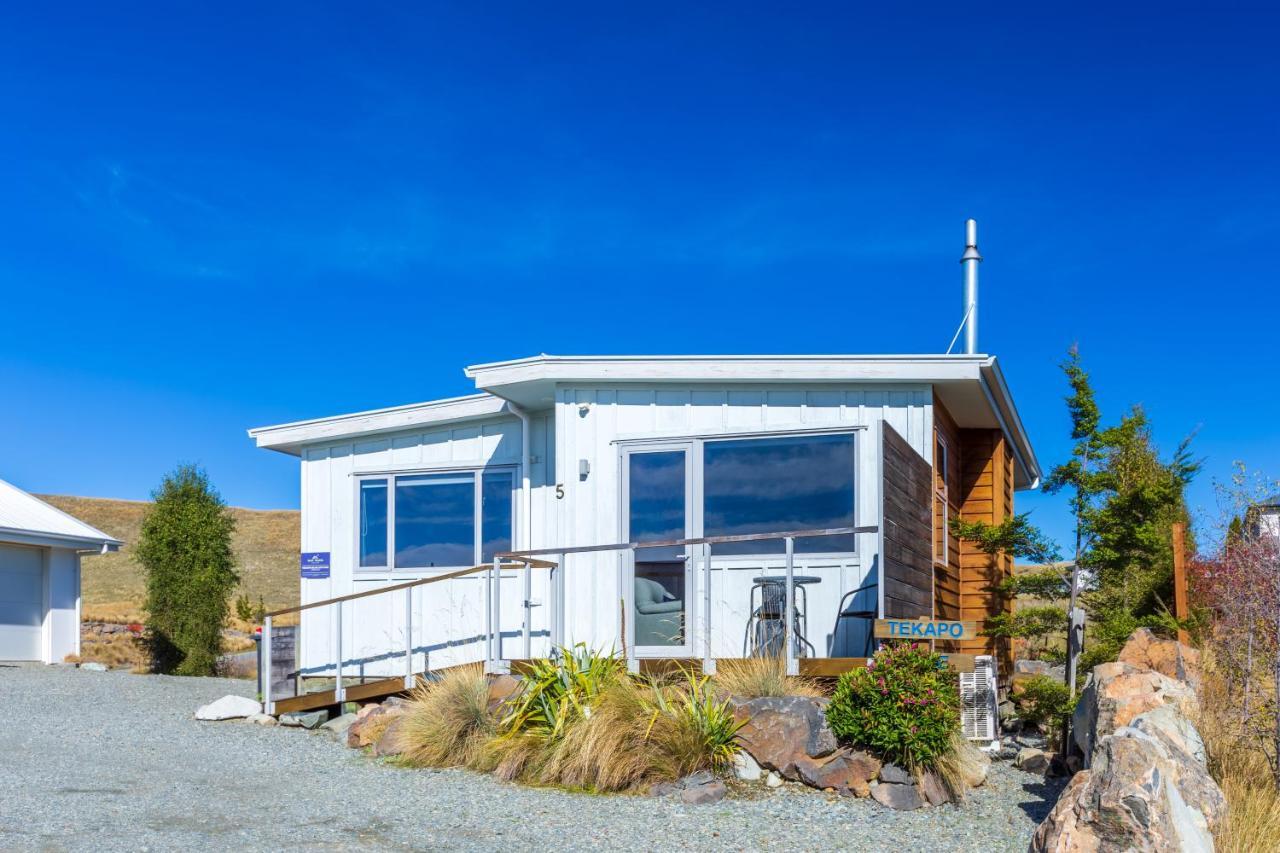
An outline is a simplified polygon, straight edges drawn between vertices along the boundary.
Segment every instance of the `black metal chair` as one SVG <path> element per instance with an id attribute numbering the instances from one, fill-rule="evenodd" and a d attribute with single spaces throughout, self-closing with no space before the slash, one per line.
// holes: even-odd
<path id="1" fill-rule="evenodd" d="M 750 593 L 751 614 L 748 619 L 744 637 L 743 656 L 769 656 L 780 657 L 784 653 L 785 633 L 785 578 L 756 578 Z M 816 648 L 806 639 L 807 623 L 807 595 L 803 586 L 798 581 L 795 585 L 794 618 L 793 630 L 798 656 L 804 656 L 807 647 L 809 657 L 816 655 Z M 754 604 L 759 590 L 759 605 Z"/>
<path id="2" fill-rule="evenodd" d="M 869 622 L 865 640 L 863 657 L 870 657 L 874 646 L 874 622 L 879 616 L 877 609 L 867 610 L 850 609 L 854 606 L 852 600 L 860 593 L 878 588 L 878 583 L 871 583 L 847 593 L 841 599 L 834 629 L 832 635 L 832 642 L 833 646 L 839 634 L 840 623 L 842 619 L 855 619 L 864 620 Z"/>

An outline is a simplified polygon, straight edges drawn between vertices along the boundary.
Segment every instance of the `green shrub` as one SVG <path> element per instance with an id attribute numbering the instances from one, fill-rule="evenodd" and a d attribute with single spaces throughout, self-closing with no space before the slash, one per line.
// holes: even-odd
<path id="1" fill-rule="evenodd" d="M 952 737 L 960 722 L 960 700 L 956 675 L 944 668 L 942 656 L 922 645 L 903 644 L 878 650 L 868 667 L 842 674 L 825 714 L 837 738 L 873 751 L 888 760 L 909 767 L 928 767 L 949 750 Z"/>
<path id="2" fill-rule="evenodd" d="M 1044 728 L 1052 737 L 1056 737 L 1061 731 L 1066 719 L 1073 713 L 1075 701 L 1069 688 L 1061 680 L 1045 675 L 1035 675 L 1015 683 L 1014 698 L 1018 705 L 1020 719 L 1026 723 Z"/>
<path id="3" fill-rule="evenodd" d="M 603 690 L 625 674 L 625 662 L 614 653 L 604 653 L 589 649 L 585 644 L 580 643 L 572 647 L 565 647 L 555 650 L 550 658 L 537 661 L 525 672 L 521 690 L 511 703 L 511 710 L 501 722 L 500 729 L 504 734 L 528 733 L 550 738 L 560 737 L 568 726 L 585 714 Z"/>
<path id="4" fill-rule="evenodd" d="M 147 646 L 153 671 L 193 675 L 215 675 L 222 642 L 221 632 L 229 615 L 229 597 L 239 580 L 234 568 L 231 540 L 235 525 L 234 518 L 202 470 L 185 464 L 166 476 L 153 495 L 154 502 L 143 521 L 135 553 L 146 574 Z"/>

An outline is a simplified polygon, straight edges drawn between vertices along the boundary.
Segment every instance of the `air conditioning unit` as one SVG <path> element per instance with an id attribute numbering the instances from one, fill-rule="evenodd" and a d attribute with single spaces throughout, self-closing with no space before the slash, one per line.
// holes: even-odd
<path id="1" fill-rule="evenodd" d="M 973 673 L 959 673 L 962 707 L 962 732 L 968 740 L 991 741 L 996 738 L 998 714 L 997 703 L 997 677 L 995 657 L 985 655 L 976 657 Z"/>

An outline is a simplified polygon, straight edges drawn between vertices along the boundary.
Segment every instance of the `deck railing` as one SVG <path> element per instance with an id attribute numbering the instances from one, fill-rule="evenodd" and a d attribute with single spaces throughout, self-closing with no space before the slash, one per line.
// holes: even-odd
<path id="1" fill-rule="evenodd" d="M 704 672 L 714 673 L 711 578 L 714 545 L 783 540 L 784 590 L 783 645 L 787 674 L 799 674 L 796 637 L 795 540 L 878 532 L 877 526 L 853 526 L 768 533 L 718 536 L 499 552 L 490 563 L 273 611 L 264 620 L 262 644 L 263 702 L 266 713 L 277 713 L 277 703 L 292 704 L 289 700 L 306 694 L 303 654 L 302 619 L 293 630 L 293 660 L 289 666 L 277 667 L 287 644 L 276 619 L 322 608 L 333 608 L 333 661 L 306 667 L 322 681 L 325 705 L 413 688 L 419 676 L 431 672 L 429 655 L 420 672 L 415 666 L 413 589 L 483 574 L 485 594 L 484 661 L 487 672 L 509 671 L 502 635 L 502 571 L 514 569 L 522 571 L 524 616 L 520 636 L 523 659 L 532 657 L 532 574 L 534 569 L 548 569 L 552 573 L 551 582 L 549 632 L 552 642 L 562 642 L 565 633 L 560 605 L 566 556 L 583 554 L 631 552 L 649 548 L 682 547 L 689 551 L 684 558 L 702 562 L 702 664 Z M 399 593 L 405 597 L 403 646 L 387 649 L 378 658 L 384 660 L 404 655 L 403 676 L 345 679 L 343 608 L 350 601 Z M 630 669 L 639 669 L 639 660 L 624 634 L 618 638 L 626 651 Z M 292 679 L 293 690 L 280 695 L 275 687 Z M 281 668 L 283 677 L 278 681 L 273 671 Z M 633 593 L 628 590 L 623 597 L 631 602 Z M 334 686 L 327 687 L 330 669 Z M 697 547 L 702 555 L 692 554 Z"/>

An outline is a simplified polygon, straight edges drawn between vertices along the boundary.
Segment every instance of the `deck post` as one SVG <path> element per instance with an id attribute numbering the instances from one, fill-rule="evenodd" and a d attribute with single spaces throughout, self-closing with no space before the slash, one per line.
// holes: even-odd
<path id="1" fill-rule="evenodd" d="M 406 658 L 405 681 L 405 688 L 410 690 L 414 686 L 413 651 L 413 587 L 409 587 L 405 589 L 406 596 L 405 619 L 405 654 Z"/>
<path id="2" fill-rule="evenodd" d="M 335 604 L 336 614 L 336 659 L 337 657 L 334 697 L 335 704 L 341 704 L 345 698 L 342 680 L 343 666 L 343 635 L 342 612 L 342 602 L 340 601 Z"/>
<path id="3" fill-rule="evenodd" d="M 274 706 L 271 693 L 271 654 L 272 632 L 272 616 L 267 616 L 264 621 L 262 643 L 262 650 L 260 656 L 262 671 L 260 675 L 260 681 L 262 685 L 262 696 L 263 712 L 267 714 L 274 714 Z"/>
<path id="4" fill-rule="evenodd" d="M 523 652 L 522 657 L 527 660 L 532 657 L 531 650 L 531 633 L 532 611 L 532 569 L 526 562 L 523 569 L 524 575 L 523 582 L 524 614 L 523 637 Z"/>
<path id="5" fill-rule="evenodd" d="M 794 537 L 787 536 L 785 540 L 785 605 L 784 624 L 785 668 L 786 674 L 790 676 L 799 676 L 799 671 L 794 642 L 794 620 L 795 616 L 794 607 Z"/>
<path id="6" fill-rule="evenodd" d="M 716 666 L 712 651 L 712 595 L 711 591 L 712 571 L 712 547 L 709 543 L 704 546 L 705 562 L 703 576 L 703 591 L 704 617 L 703 621 L 704 641 L 704 651 L 702 669 L 704 675 L 716 675 Z"/>
<path id="7" fill-rule="evenodd" d="M 493 672 L 492 663 L 494 659 L 493 648 L 493 589 L 492 566 L 488 566 L 484 575 L 485 583 L 484 597 L 485 607 L 485 661 L 484 668 L 486 673 Z"/>

